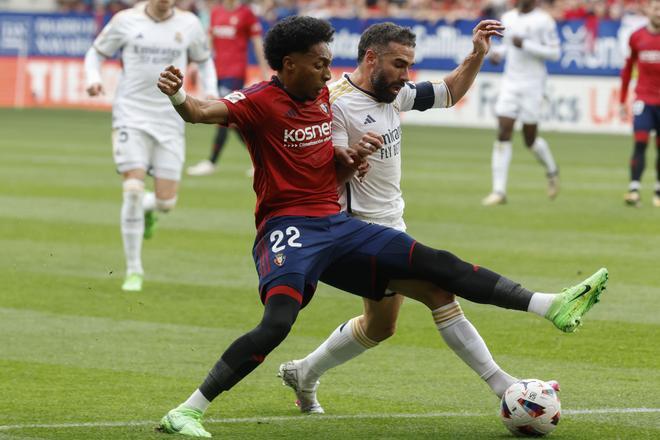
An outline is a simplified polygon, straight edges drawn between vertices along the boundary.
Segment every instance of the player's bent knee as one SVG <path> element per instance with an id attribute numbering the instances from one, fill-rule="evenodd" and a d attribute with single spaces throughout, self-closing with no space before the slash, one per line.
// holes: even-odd
<path id="1" fill-rule="evenodd" d="M 168 199 L 164 199 L 156 198 L 156 209 L 161 212 L 167 212 L 173 209 L 176 205 L 177 201 L 177 197 L 175 197 Z"/>

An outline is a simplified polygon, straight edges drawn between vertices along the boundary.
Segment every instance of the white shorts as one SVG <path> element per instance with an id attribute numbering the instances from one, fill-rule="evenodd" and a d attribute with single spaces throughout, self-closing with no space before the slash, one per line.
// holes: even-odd
<path id="1" fill-rule="evenodd" d="M 524 124 L 538 124 L 542 113 L 544 87 L 528 88 L 530 87 L 520 88 L 504 84 L 501 87 L 495 106 L 495 114 L 499 117 L 507 117 L 513 119 L 519 120 Z"/>
<path id="2" fill-rule="evenodd" d="M 178 136 L 166 141 L 157 141 L 153 136 L 142 130 L 127 127 L 113 129 L 112 135 L 113 155 L 117 170 L 121 173 L 134 169 L 142 169 L 151 173 L 154 177 L 164 179 L 179 181 L 181 177 L 185 153 L 185 142 L 183 136 Z"/>
<path id="3" fill-rule="evenodd" d="M 384 226 L 401 231 L 402 232 L 406 232 L 407 227 L 402 217 L 403 216 L 395 216 L 383 218 L 366 217 L 356 214 L 351 214 L 351 216 L 358 219 L 368 223 L 378 224 Z"/>

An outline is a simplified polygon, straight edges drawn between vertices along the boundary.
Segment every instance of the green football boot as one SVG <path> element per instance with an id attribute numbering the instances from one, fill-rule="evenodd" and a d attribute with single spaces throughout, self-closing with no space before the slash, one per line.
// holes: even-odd
<path id="1" fill-rule="evenodd" d="M 170 434 L 177 434 L 186 435 L 192 437 L 198 437 L 209 438 L 213 436 L 205 430 L 201 423 L 203 413 L 196 409 L 185 406 L 183 404 L 178 407 L 169 411 L 161 420 L 160 424 L 156 428 L 157 431 Z"/>
<path id="2" fill-rule="evenodd" d="M 158 217 L 154 211 L 146 211 L 144 215 L 145 219 L 144 231 L 143 235 L 144 239 L 148 239 L 152 238 L 157 228 Z"/>
<path id="3" fill-rule="evenodd" d="M 142 290 L 143 279 L 143 275 L 138 273 L 133 273 L 127 275 L 122 286 L 122 291 L 132 291 L 137 292 Z"/>
<path id="4" fill-rule="evenodd" d="M 582 282 L 572 287 L 564 289 L 553 302 L 545 316 L 548 319 L 559 329 L 566 333 L 574 332 L 581 324 L 582 316 L 596 304 L 599 300 L 601 293 L 605 290 L 608 279 L 608 272 L 606 268 L 602 268 Z"/>

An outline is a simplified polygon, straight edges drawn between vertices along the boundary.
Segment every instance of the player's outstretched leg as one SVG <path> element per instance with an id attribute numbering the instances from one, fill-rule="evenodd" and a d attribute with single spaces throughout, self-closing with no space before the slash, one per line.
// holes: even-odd
<path id="1" fill-rule="evenodd" d="M 581 283 L 569 288 L 558 294 L 550 293 L 533 292 L 525 288 L 518 283 L 487 269 L 463 261 L 447 251 L 434 249 L 414 241 L 412 237 L 402 234 L 394 240 L 382 251 L 383 255 L 399 253 L 401 260 L 411 255 L 409 273 L 400 278 L 417 277 L 431 282 L 443 289 L 474 302 L 493 305 L 504 308 L 531 312 L 549 319 L 556 327 L 565 332 L 573 332 L 580 324 L 583 316 L 598 300 L 607 283 L 608 275 L 607 270 L 603 268 Z M 438 295 L 418 293 L 414 295 L 407 295 L 422 302 L 432 309 L 437 308 Z M 406 248 L 412 249 L 412 253 L 405 252 Z"/>
<path id="2" fill-rule="evenodd" d="M 605 290 L 608 279 L 608 272 L 606 268 L 601 268 L 595 273 L 580 283 L 568 288 L 564 289 L 562 293 L 558 294 L 549 309 L 545 316 L 559 329 L 565 332 L 574 332 L 581 324 L 583 315 L 593 307 L 593 305 L 599 302 L 601 293 Z"/>
<path id="3" fill-rule="evenodd" d="M 203 412 L 197 409 L 182 404 L 176 408 L 172 409 L 162 418 L 160 423 L 156 428 L 157 431 L 169 434 L 179 434 L 192 437 L 205 438 L 209 438 L 213 436 L 205 430 L 201 422 Z"/>

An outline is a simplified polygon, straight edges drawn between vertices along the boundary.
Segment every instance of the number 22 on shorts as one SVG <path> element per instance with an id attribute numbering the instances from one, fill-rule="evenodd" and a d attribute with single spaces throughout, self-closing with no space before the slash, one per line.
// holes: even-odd
<path id="1" fill-rule="evenodd" d="M 300 233 L 299 229 L 294 226 L 288 226 L 283 233 L 283 231 L 278 229 L 274 230 L 270 233 L 270 243 L 272 243 L 271 252 L 276 253 L 281 252 L 286 249 L 287 245 L 293 248 L 299 248 L 303 246 L 300 242 L 296 241 L 300 238 Z"/>

